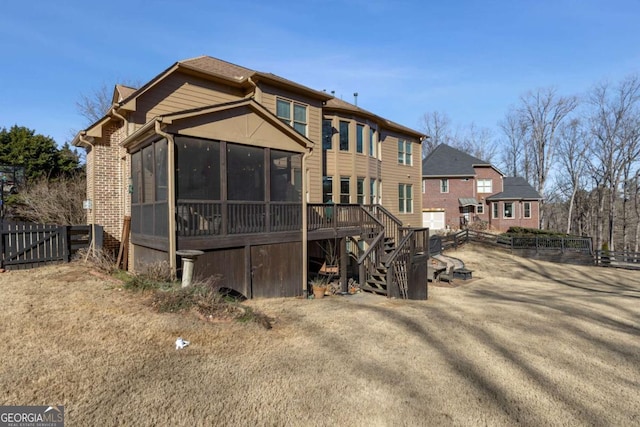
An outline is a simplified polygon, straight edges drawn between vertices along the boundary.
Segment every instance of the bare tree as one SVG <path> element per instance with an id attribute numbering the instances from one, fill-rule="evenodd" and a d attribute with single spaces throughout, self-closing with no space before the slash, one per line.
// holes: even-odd
<path id="1" fill-rule="evenodd" d="M 559 176 L 562 180 L 568 190 L 568 206 L 566 230 L 567 235 L 571 233 L 573 218 L 573 212 L 576 196 L 579 190 L 585 187 L 584 180 L 584 173 L 587 167 L 587 154 L 589 150 L 589 142 L 586 131 L 578 119 L 574 119 L 560 126 L 558 142 L 558 157 L 562 172 Z"/>
<path id="2" fill-rule="evenodd" d="M 67 225 L 82 224 L 86 222 L 85 212 L 82 207 L 86 196 L 86 181 L 83 173 L 72 176 L 67 176 L 54 180 L 43 178 L 29 184 L 19 195 L 19 203 L 15 208 L 13 215 L 24 220 L 40 223 Z"/>
<path id="3" fill-rule="evenodd" d="M 506 138 L 503 148 L 501 161 L 507 175 L 524 177 L 529 183 L 530 177 L 529 157 L 525 142 L 526 127 L 522 122 L 517 112 L 513 108 L 506 114 L 505 119 L 498 123 Z"/>
<path id="4" fill-rule="evenodd" d="M 590 119 L 590 132 L 594 139 L 594 144 L 591 152 L 593 160 L 592 169 L 603 186 L 607 197 L 607 241 L 610 249 L 614 251 L 614 235 L 616 224 L 616 201 L 625 169 L 629 163 L 637 161 L 640 155 L 640 111 L 639 107 L 640 95 L 640 81 L 636 75 L 625 79 L 614 87 L 608 83 L 602 83 L 595 86 L 589 94 L 589 102 L 592 108 Z M 600 209 L 604 220 L 605 199 L 600 202 Z"/>
<path id="5" fill-rule="evenodd" d="M 113 88 L 103 83 L 99 88 L 95 89 L 88 94 L 81 94 L 79 98 L 76 102 L 76 108 L 79 114 L 86 119 L 86 125 L 94 123 L 103 117 L 109 110 L 112 104 Z"/>
<path id="6" fill-rule="evenodd" d="M 551 169 L 554 163 L 555 152 L 557 145 L 557 136 L 558 128 L 567 117 L 577 106 L 578 102 L 576 97 L 567 97 L 559 96 L 555 88 L 548 88 L 530 92 L 520 98 L 521 104 L 517 110 L 521 123 L 525 130 L 525 140 L 532 156 L 532 163 L 535 169 L 534 180 L 537 191 L 544 197 L 546 183 Z M 541 211 L 540 225 L 544 225 L 544 211 Z"/>
<path id="7" fill-rule="evenodd" d="M 428 137 L 422 144 L 422 157 L 424 158 L 439 145 L 443 143 L 449 145 L 453 142 L 453 137 L 451 131 L 451 120 L 445 113 L 434 111 L 423 114 L 421 128 Z"/>
<path id="8" fill-rule="evenodd" d="M 473 122 L 461 133 L 461 137 L 453 143 L 457 148 L 486 162 L 493 163 L 497 153 L 497 146 L 493 142 L 493 136 L 490 129 L 476 126 Z"/>

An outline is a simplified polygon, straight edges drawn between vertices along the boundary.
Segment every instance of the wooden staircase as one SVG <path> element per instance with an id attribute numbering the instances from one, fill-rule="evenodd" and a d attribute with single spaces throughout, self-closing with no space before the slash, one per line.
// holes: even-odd
<path id="1" fill-rule="evenodd" d="M 365 283 L 361 286 L 362 290 L 382 295 L 388 295 L 387 284 L 387 275 L 388 269 L 385 264 L 390 254 L 394 252 L 396 248 L 394 237 L 385 237 L 383 241 L 383 247 L 384 253 L 380 258 L 380 262 L 376 263 L 374 270 L 370 272 L 369 277 L 367 277 Z"/>

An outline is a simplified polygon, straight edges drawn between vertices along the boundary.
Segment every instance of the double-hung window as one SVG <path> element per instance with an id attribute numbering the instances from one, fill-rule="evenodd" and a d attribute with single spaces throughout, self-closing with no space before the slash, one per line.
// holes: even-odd
<path id="1" fill-rule="evenodd" d="M 400 213 L 412 213 L 413 211 L 412 184 L 398 184 L 398 207 Z"/>
<path id="2" fill-rule="evenodd" d="M 350 177 L 341 177 L 340 180 L 340 203 L 345 204 L 351 203 L 350 202 Z"/>
<path id="3" fill-rule="evenodd" d="M 447 178 L 444 178 L 440 180 L 440 192 L 443 193 L 448 193 L 449 191 L 449 183 Z"/>
<path id="4" fill-rule="evenodd" d="M 504 218 L 511 219 L 515 218 L 514 211 L 514 203 L 512 202 L 504 202 Z"/>
<path id="5" fill-rule="evenodd" d="M 492 179 L 478 179 L 477 182 L 477 193 L 491 193 L 493 192 L 492 187 Z"/>
<path id="6" fill-rule="evenodd" d="M 410 141 L 399 139 L 398 142 L 398 163 L 406 165 L 412 165 L 412 145 Z"/>
<path id="7" fill-rule="evenodd" d="M 523 214 L 524 218 L 531 218 L 531 202 L 524 202 L 523 205 Z"/>
<path id="8" fill-rule="evenodd" d="M 357 203 L 361 205 L 364 204 L 364 178 L 358 176 L 357 181 Z"/>
<path id="9" fill-rule="evenodd" d="M 293 127 L 297 132 L 305 136 L 307 135 L 307 106 L 302 104 L 287 100 L 278 98 L 276 102 L 276 114 L 279 119 Z"/>

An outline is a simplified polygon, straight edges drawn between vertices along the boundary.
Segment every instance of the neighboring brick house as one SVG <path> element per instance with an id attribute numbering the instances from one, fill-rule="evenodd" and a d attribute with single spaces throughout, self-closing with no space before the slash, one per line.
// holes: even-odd
<path id="1" fill-rule="evenodd" d="M 415 197 L 421 181 L 421 164 L 412 156 L 419 153 L 424 135 L 324 93 L 269 73 L 256 71 L 207 56 L 178 61 L 138 89 L 116 86 L 111 108 L 104 117 L 77 135 L 72 143 L 87 148 L 87 194 L 92 203 L 88 222 L 104 225 L 106 248 L 116 251 L 122 241 L 124 216 L 131 216 L 129 267 L 135 269 L 148 262 L 168 261 L 174 273 L 179 265 L 178 249 L 196 249 L 205 251 L 198 264 L 206 274 L 223 274 L 223 284 L 248 296 L 298 295 L 306 285 L 307 242 L 328 236 L 317 230 L 308 231 L 302 224 L 318 220 L 322 208 L 307 205 L 329 202 L 357 205 L 343 208 L 340 222 L 354 222 L 366 204 L 380 204 L 406 226 L 421 226 L 420 200 Z M 350 230 L 332 230 L 344 249 L 347 237 L 356 234 L 357 221 Z M 302 263 L 291 262 L 291 254 L 300 254 Z"/>
<path id="2" fill-rule="evenodd" d="M 503 173 L 490 163 L 477 158 L 445 144 L 440 144 L 422 161 L 423 181 L 422 189 L 423 225 L 433 230 L 466 228 L 473 223 L 499 231 L 506 231 L 509 227 L 516 226 L 531 228 L 539 228 L 539 217 L 541 198 L 538 192 L 521 177 L 504 177 Z"/>

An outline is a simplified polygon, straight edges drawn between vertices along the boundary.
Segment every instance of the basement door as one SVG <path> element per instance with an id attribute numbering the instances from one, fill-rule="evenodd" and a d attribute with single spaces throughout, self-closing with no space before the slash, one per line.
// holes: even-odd
<path id="1" fill-rule="evenodd" d="M 283 243 L 254 246 L 251 247 L 251 282 L 253 298 L 274 297 L 290 297 L 302 295 L 302 249 L 301 242 L 289 242 Z"/>

